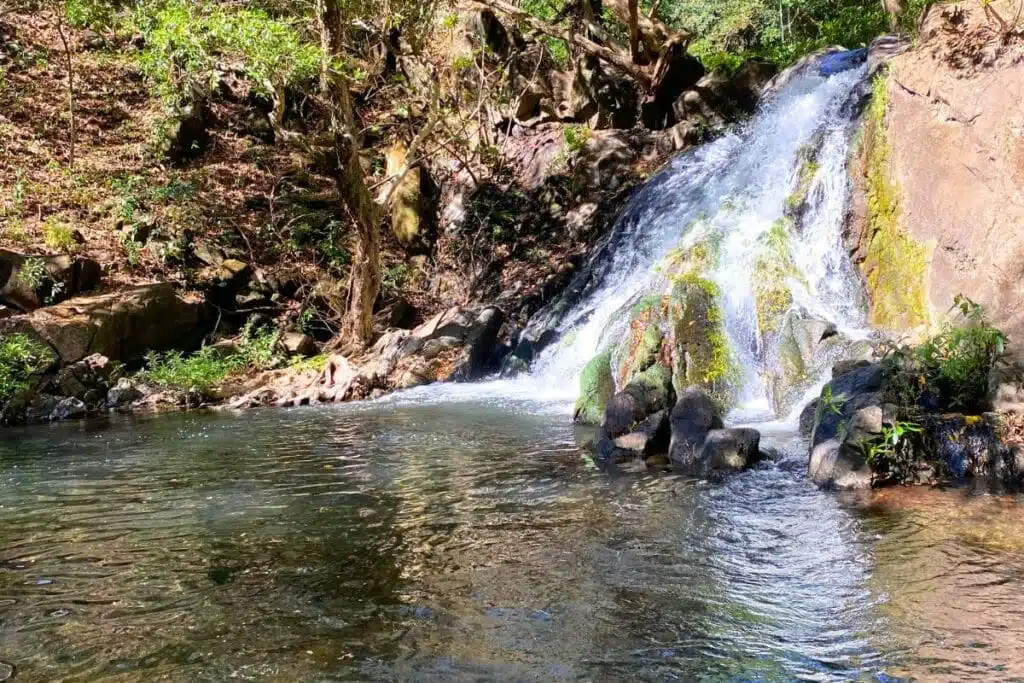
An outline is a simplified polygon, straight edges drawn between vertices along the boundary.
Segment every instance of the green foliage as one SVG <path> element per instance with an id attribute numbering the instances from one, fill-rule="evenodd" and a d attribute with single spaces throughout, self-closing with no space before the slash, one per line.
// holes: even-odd
<path id="1" fill-rule="evenodd" d="M 49 217 L 42 226 L 42 230 L 44 243 L 48 249 L 62 253 L 72 253 L 77 251 L 79 245 L 75 237 L 74 230 L 69 226 L 61 222 L 54 217 Z"/>
<path id="2" fill-rule="evenodd" d="M 0 337 L 0 409 L 4 408 L 8 402 L 20 392 L 28 388 L 30 379 L 32 375 L 45 369 L 51 363 L 52 355 L 45 347 L 23 334 L 10 334 Z"/>
<path id="3" fill-rule="evenodd" d="M 171 351 L 163 354 L 151 353 L 146 356 L 147 368 L 139 374 L 141 380 L 169 390 L 208 396 L 213 388 L 231 376 L 249 371 L 270 369 L 279 363 L 278 342 L 279 336 L 278 332 L 256 331 L 248 326 L 242 332 L 237 352 L 226 355 L 214 347 L 206 346 L 196 353 L 187 356 L 179 351 Z"/>
<path id="4" fill-rule="evenodd" d="M 45 263 L 41 258 L 31 257 L 25 260 L 20 267 L 18 273 L 18 280 L 27 287 L 33 290 L 40 290 L 50 279 Z"/>
<path id="5" fill-rule="evenodd" d="M 569 125 L 563 131 L 566 152 L 571 155 L 579 154 L 586 146 L 592 135 L 592 131 L 590 127 L 586 125 Z"/>
<path id="6" fill-rule="evenodd" d="M 917 458 L 918 446 L 923 430 L 921 426 L 913 422 L 896 420 L 892 425 L 884 425 L 880 436 L 865 445 L 867 462 L 876 478 L 885 481 L 912 481 Z"/>
<path id="7" fill-rule="evenodd" d="M 119 10 L 122 3 L 106 0 L 65 0 L 64 5 L 65 16 L 69 25 L 78 28 L 88 27 L 98 31 L 108 30 L 118 25 L 119 21 Z"/>
<path id="8" fill-rule="evenodd" d="M 842 413 L 842 408 L 845 402 L 845 397 L 841 396 L 837 397 L 833 395 L 832 389 L 831 385 L 826 385 L 823 390 L 820 399 L 820 406 L 821 414 L 830 413 L 840 417 Z"/>
<path id="9" fill-rule="evenodd" d="M 602 423 L 607 404 L 615 392 L 615 384 L 611 368 L 612 350 L 607 350 L 595 356 L 584 368 L 579 379 L 580 394 L 575 405 L 575 418 L 576 423 L 598 425 Z"/>
<path id="10" fill-rule="evenodd" d="M 1006 343 L 1006 336 L 987 321 L 981 306 L 961 295 L 957 297 L 954 308 L 959 314 L 955 324 L 946 324 L 940 332 L 916 348 L 904 346 L 892 348 L 883 360 L 887 399 L 912 411 L 920 406 L 935 410 L 948 410 L 968 412 L 983 412 L 987 407 L 988 375 L 1003 353 Z"/>
<path id="11" fill-rule="evenodd" d="M 790 308 L 793 300 L 790 280 L 800 275 L 793 260 L 790 249 L 790 222 L 786 219 L 779 219 L 759 240 L 759 252 L 754 264 L 753 278 L 756 316 L 759 330 L 762 335 L 777 331 L 782 317 Z"/>
<path id="12" fill-rule="evenodd" d="M 403 288 L 410 280 L 414 274 L 413 268 L 406 263 L 401 263 L 385 269 L 382 274 L 381 291 L 386 296 L 392 296 Z"/>
<path id="13" fill-rule="evenodd" d="M 143 4 L 136 13 L 136 21 L 146 40 L 146 48 L 141 59 L 142 70 L 156 84 L 158 92 L 169 105 L 179 108 L 193 99 L 192 94 L 210 91 L 217 81 L 216 69 L 218 62 L 241 62 L 257 91 L 267 94 L 275 88 L 310 80 L 320 71 L 321 53 L 318 45 L 304 36 L 298 28 L 298 20 L 278 19 L 258 9 L 238 9 L 229 5 L 199 0 L 154 0 Z"/>

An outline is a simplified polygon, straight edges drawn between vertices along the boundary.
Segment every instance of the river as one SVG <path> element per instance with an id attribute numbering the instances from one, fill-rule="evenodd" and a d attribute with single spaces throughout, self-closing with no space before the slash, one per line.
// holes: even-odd
<path id="1" fill-rule="evenodd" d="M 187 414 L 4 431 L 0 444 L 0 678 L 14 666 L 16 681 L 464 681 L 1011 680 L 1024 676 L 1019 643 L 1024 641 L 1024 515 L 1017 498 L 973 497 L 962 491 L 901 490 L 847 500 L 815 489 L 805 478 L 806 447 L 786 429 L 763 426 L 766 444 L 783 449 L 782 459 L 714 486 L 661 472 L 598 471 L 578 447 L 565 406 L 510 399 L 435 403 L 411 401 L 230 414 Z"/>

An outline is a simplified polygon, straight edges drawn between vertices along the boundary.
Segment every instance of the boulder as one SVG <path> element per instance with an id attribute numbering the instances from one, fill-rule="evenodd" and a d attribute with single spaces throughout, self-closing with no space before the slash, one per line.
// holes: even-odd
<path id="1" fill-rule="evenodd" d="M 50 384 L 51 392 L 64 397 L 73 397 L 83 400 L 87 405 L 92 406 L 103 402 L 110 387 L 121 377 L 123 370 L 120 363 L 112 361 L 100 354 L 94 354 L 60 369 Z"/>
<path id="2" fill-rule="evenodd" d="M 677 124 L 672 106 L 683 92 L 692 88 L 705 74 L 704 66 L 699 59 L 687 53 L 685 43 L 674 42 L 667 47 L 659 62 L 649 93 L 641 105 L 641 118 L 645 127 L 650 130 L 661 130 Z"/>
<path id="3" fill-rule="evenodd" d="M 614 439 L 630 431 L 637 425 L 656 412 L 669 408 L 673 405 L 675 398 L 670 371 L 657 363 L 638 375 L 608 402 L 602 425 L 604 436 L 610 439 Z"/>
<path id="4" fill-rule="evenodd" d="M 407 147 L 404 142 L 398 140 L 386 154 L 386 178 L 396 178 L 390 197 L 392 231 L 397 241 L 406 249 L 427 247 L 429 241 L 426 230 L 428 205 L 423 188 L 424 178 L 426 171 L 416 164 L 406 171 L 407 155 Z M 387 184 L 384 191 L 391 189 L 393 185 Z"/>
<path id="5" fill-rule="evenodd" d="M 869 488 L 874 478 L 867 460 L 865 443 L 881 432 L 885 415 L 881 390 L 883 381 L 881 366 L 876 363 L 853 370 L 829 382 L 822 392 L 811 435 L 811 448 L 808 466 L 808 475 L 819 487 L 845 490 Z"/>
<path id="6" fill-rule="evenodd" d="M 209 269 L 202 275 L 207 281 L 205 288 L 207 301 L 216 307 L 230 311 L 234 311 L 238 305 L 237 296 L 249 285 L 252 275 L 252 269 L 248 264 L 236 259 L 226 259 L 217 266 Z"/>
<path id="7" fill-rule="evenodd" d="M 760 444 L 760 431 L 749 428 L 731 428 L 729 429 L 713 429 L 707 433 L 700 451 L 700 467 L 704 476 L 745 470 L 761 459 Z"/>
<path id="8" fill-rule="evenodd" d="M 206 311 L 202 304 L 189 302 L 178 297 L 169 282 L 132 287 L 113 293 L 78 297 L 54 306 L 0 321 L 0 333 L 23 333 L 52 347 L 63 366 L 73 364 L 93 354 L 99 354 L 113 360 L 126 362 L 140 359 L 148 352 L 187 347 L 197 343 L 203 335 Z"/>
<path id="9" fill-rule="evenodd" d="M 280 342 L 288 355 L 293 356 L 309 357 L 317 354 L 317 346 L 315 341 L 309 336 L 300 332 L 289 332 L 282 335 Z"/>
<path id="10" fill-rule="evenodd" d="M 733 368 L 730 348 L 724 331 L 722 315 L 717 299 L 719 293 L 717 287 L 710 281 L 691 275 L 678 279 L 674 285 L 669 296 L 668 315 L 669 339 L 673 384 L 678 395 L 690 387 L 696 387 L 708 393 L 722 407 L 729 403 L 731 390 L 729 382 Z"/>
<path id="11" fill-rule="evenodd" d="M 694 474 L 702 470 L 702 448 L 708 433 L 715 429 L 722 429 L 724 425 L 718 408 L 709 394 L 699 388 L 691 387 L 680 394 L 670 416 L 671 438 L 669 456 L 674 470 Z"/>
<path id="12" fill-rule="evenodd" d="M 188 104 L 181 109 L 172 128 L 169 132 L 167 155 L 169 160 L 177 164 L 181 164 L 201 156 L 210 144 L 211 138 L 209 130 L 214 122 L 214 116 L 212 111 L 205 101 L 201 101 Z"/>
<path id="13" fill-rule="evenodd" d="M 499 333 L 504 322 L 504 313 L 496 307 L 487 307 L 477 315 L 468 334 L 461 341 L 463 352 L 450 378 L 456 381 L 470 381 L 482 378 L 488 373 L 498 369 L 494 353 Z"/>
<path id="14" fill-rule="evenodd" d="M 58 303 L 77 294 L 93 290 L 99 283 L 103 272 L 97 261 L 69 256 L 26 255 L 0 248 L 0 302 L 23 312 L 30 312 L 43 306 Z"/>
<path id="15" fill-rule="evenodd" d="M 584 424 L 599 425 L 603 420 L 607 406 L 615 392 L 615 383 L 611 368 L 611 350 L 596 355 L 584 368 L 579 379 L 580 391 L 575 405 L 574 420 L 575 424 Z"/>
<path id="16" fill-rule="evenodd" d="M 860 67 L 867 60 L 869 51 L 868 48 L 859 48 L 859 49 L 836 52 L 825 55 L 820 59 L 818 66 L 818 74 L 824 76 L 831 76 Z"/>
<path id="17" fill-rule="evenodd" d="M 671 435 L 668 410 L 661 410 L 649 416 L 629 432 L 613 439 L 609 439 L 603 433 L 599 434 L 596 449 L 596 455 L 599 460 L 617 459 L 641 457 L 647 458 L 667 453 Z"/>
<path id="18" fill-rule="evenodd" d="M 106 398 L 106 407 L 110 409 L 118 409 L 126 407 L 143 397 L 143 393 L 126 377 L 121 377 L 114 386 L 109 389 Z"/>

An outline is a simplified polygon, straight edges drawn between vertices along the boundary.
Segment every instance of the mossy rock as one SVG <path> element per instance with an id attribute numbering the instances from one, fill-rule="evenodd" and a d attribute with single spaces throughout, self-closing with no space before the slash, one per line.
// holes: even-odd
<path id="1" fill-rule="evenodd" d="M 611 368 L 612 350 L 607 350 L 594 357 L 584 368 L 580 377 L 580 392 L 575 407 L 574 421 L 578 424 L 589 424 L 598 425 L 603 421 L 606 408 L 615 391 L 615 384 Z"/>
<path id="2" fill-rule="evenodd" d="M 661 364 L 655 364 L 639 374 L 619 392 L 614 395 L 608 403 L 602 424 L 603 431 L 606 436 L 613 439 L 632 430 L 641 422 L 658 411 L 666 410 L 672 407 L 675 401 L 675 393 L 673 389 L 671 371 Z"/>
<path id="3" fill-rule="evenodd" d="M 867 161 L 866 186 L 869 232 L 870 236 L 863 261 L 859 264 L 871 301 L 870 321 L 874 326 L 894 330 L 904 330 L 927 324 L 930 318 L 925 282 L 929 266 L 929 248 L 913 239 L 900 225 L 902 212 L 900 187 L 889 177 L 891 151 L 886 132 L 885 121 L 888 98 L 887 80 L 880 76 L 873 84 L 873 99 L 865 120 L 865 129 L 862 143 Z"/>
<path id="4" fill-rule="evenodd" d="M 624 386 L 640 374 L 656 363 L 662 348 L 667 322 L 668 297 L 653 295 L 641 299 L 631 310 L 626 339 L 622 343 L 614 357 L 617 385 Z"/>
<path id="5" fill-rule="evenodd" d="M 731 401 L 731 386 L 736 369 L 724 328 L 722 313 L 718 302 L 719 292 L 715 284 L 692 273 L 675 279 L 669 298 L 669 320 L 672 379 L 675 392 L 680 395 L 687 387 L 698 387 L 707 392 L 724 411 Z"/>
<path id="6" fill-rule="evenodd" d="M 792 222 L 787 219 L 779 219 L 759 241 L 757 258 L 754 263 L 753 286 L 758 329 L 762 337 L 769 337 L 778 332 L 780 324 L 793 302 L 791 280 L 801 276 L 793 260 L 790 248 Z"/>

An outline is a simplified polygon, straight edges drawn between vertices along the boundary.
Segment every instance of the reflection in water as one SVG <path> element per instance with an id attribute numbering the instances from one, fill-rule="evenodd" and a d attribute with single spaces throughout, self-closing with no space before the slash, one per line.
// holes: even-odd
<path id="1" fill-rule="evenodd" d="M 225 416 L 168 416 L 85 428 L 68 426 L 5 433 L 0 445 L 0 660 L 18 666 L 17 681 L 293 680 L 834 680 L 880 676 L 987 680 L 1024 675 L 1016 653 L 1024 622 L 1016 597 L 1020 592 L 1024 517 L 1012 498 L 959 500 L 960 494 L 900 490 L 849 502 L 817 491 L 804 481 L 800 443 L 777 442 L 793 458 L 713 486 L 658 473 L 605 475 L 589 467 L 577 451 L 565 415 L 531 408 L 529 404 L 358 405 Z"/>

